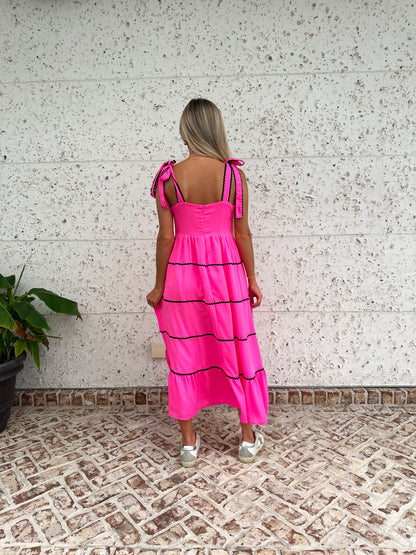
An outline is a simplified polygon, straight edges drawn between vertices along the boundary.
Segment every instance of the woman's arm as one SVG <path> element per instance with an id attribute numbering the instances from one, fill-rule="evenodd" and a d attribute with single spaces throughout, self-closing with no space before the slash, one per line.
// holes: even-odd
<path id="1" fill-rule="evenodd" d="M 247 274 L 249 287 L 249 293 L 252 308 L 258 307 L 261 303 L 263 295 L 256 281 L 255 275 L 254 256 L 251 231 L 248 222 L 248 188 L 244 172 L 239 170 L 242 182 L 243 202 L 243 214 L 241 218 L 234 218 L 234 226 L 236 243 Z M 256 302 L 253 301 L 253 297 L 256 297 Z"/>
<path id="2" fill-rule="evenodd" d="M 167 267 L 170 255 L 172 251 L 175 239 L 174 234 L 172 211 L 163 209 L 161 203 L 158 188 L 156 190 L 156 196 L 157 210 L 159 222 L 159 230 L 157 238 L 156 257 L 156 282 L 154 288 L 147 296 L 147 303 L 153 307 L 157 305 L 161 298 L 164 290 Z"/>
<path id="3" fill-rule="evenodd" d="M 235 239 L 244 265 L 247 276 L 251 276 L 255 274 L 254 259 L 254 255 L 252 243 L 252 236 L 248 221 L 248 188 L 244 172 L 239 169 L 241 175 L 243 199 L 243 214 L 241 218 L 234 218 Z"/>

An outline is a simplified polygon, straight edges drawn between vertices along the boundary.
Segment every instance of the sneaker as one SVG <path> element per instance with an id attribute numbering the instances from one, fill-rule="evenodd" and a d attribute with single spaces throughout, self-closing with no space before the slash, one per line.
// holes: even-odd
<path id="1" fill-rule="evenodd" d="M 257 431 L 253 431 L 254 436 L 255 440 L 254 443 L 247 442 L 241 440 L 239 449 L 238 458 L 241 462 L 247 463 L 252 462 L 256 455 L 262 448 L 264 444 L 264 437 L 262 433 Z"/>
<path id="2" fill-rule="evenodd" d="M 197 460 L 197 456 L 200 445 L 200 439 L 199 435 L 195 430 L 196 443 L 192 446 L 184 446 L 181 441 L 181 446 L 180 457 L 182 466 L 187 467 L 194 466 Z"/>

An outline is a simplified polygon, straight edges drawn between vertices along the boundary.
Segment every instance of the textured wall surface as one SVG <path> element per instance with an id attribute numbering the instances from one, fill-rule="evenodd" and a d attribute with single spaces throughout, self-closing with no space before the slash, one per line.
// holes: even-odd
<path id="1" fill-rule="evenodd" d="M 29 357 L 24 371 L 17 376 L 16 387 L 106 387 L 167 385 L 168 371 L 166 360 L 151 360 L 151 342 L 162 342 L 155 315 L 145 298 L 155 282 L 156 203 L 149 195 L 152 178 L 162 162 L 172 158 L 179 162 L 188 155 L 177 130 L 181 113 L 188 100 L 199 95 L 213 100 L 222 110 L 233 155 L 245 160 L 250 199 L 250 219 L 258 278 L 265 299 L 254 312 L 255 325 L 269 385 L 327 386 L 416 385 L 416 119 L 415 92 L 416 12 L 410 1 L 244 1 L 73 0 L 0 0 L 1 219 L 0 224 L 0 273 L 17 274 L 27 263 L 21 290 L 40 285 L 78 301 L 83 321 L 67 316 L 49 315 L 53 338 L 48 352 L 42 348 L 40 374 Z"/>

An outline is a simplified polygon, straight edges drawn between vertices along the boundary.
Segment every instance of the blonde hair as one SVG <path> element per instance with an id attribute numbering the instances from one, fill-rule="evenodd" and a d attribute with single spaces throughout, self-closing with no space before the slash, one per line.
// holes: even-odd
<path id="1" fill-rule="evenodd" d="M 204 98 L 193 98 L 186 106 L 182 114 L 179 127 L 180 136 L 196 154 L 213 158 L 224 161 L 232 156 L 227 140 L 222 116 L 220 111 L 214 103 Z"/>

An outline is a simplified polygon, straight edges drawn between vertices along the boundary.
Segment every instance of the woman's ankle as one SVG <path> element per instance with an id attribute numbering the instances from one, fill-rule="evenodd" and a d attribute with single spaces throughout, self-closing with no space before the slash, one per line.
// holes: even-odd
<path id="1" fill-rule="evenodd" d="M 255 441 L 254 431 L 252 431 L 251 435 L 248 433 L 242 433 L 242 440 L 247 442 L 250 443 L 254 443 Z"/>
<path id="2" fill-rule="evenodd" d="M 182 444 L 185 446 L 192 446 L 196 444 L 196 433 L 193 429 L 193 436 L 192 436 L 189 438 L 185 438 L 183 434 L 182 436 Z"/>

